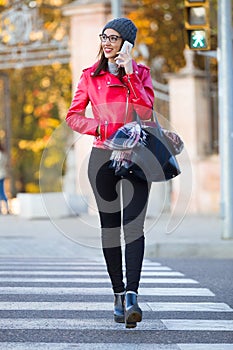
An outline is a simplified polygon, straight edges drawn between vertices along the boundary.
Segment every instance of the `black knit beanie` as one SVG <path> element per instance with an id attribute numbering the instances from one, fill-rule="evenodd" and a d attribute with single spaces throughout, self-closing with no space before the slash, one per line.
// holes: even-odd
<path id="1" fill-rule="evenodd" d="M 112 20 L 106 24 L 102 31 L 102 34 L 108 28 L 114 29 L 115 30 L 120 34 L 123 39 L 128 41 L 134 45 L 134 44 L 136 37 L 137 29 L 133 22 L 130 20 L 126 18 L 117 18 Z"/>

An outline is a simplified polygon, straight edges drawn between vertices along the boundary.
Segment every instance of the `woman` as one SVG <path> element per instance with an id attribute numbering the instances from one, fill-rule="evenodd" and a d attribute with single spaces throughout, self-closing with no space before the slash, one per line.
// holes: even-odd
<path id="1" fill-rule="evenodd" d="M 137 29 L 132 21 L 126 18 L 118 18 L 112 20 L 105 25 L 100 36 L 101 44 L 99 53 L 100 59 L 92 67 L 84 69 L 72 102 L 66 118 L 68 125 L 76 132 L 92 135 L 95 137 L 89 162 L 88 173 L 90 183 L 94 193 L 99 213 L 101 226 L 101 234 L 103 251 L 114 294 L 114 321 L 125 323 L 127 328 L 134 328 L 142 318 L 142 312 L 137 302 L 137 297 L 144 251 L 144 234 L 143 230 L 149 193 L 151 184 L 136 177 L 132 174 L 126 180 L 116 174 L 110 166 L 111 151 L 105 147 L 104 141 L 125 124 L 133 121 L 136 113 L 143 120 L 150 119 L 154 100 L 154 95 L 149 68 L 135 63 L 128 50 L 125 54 L 119 52 L 125 40 L 134 45 Z M 125 245 L 126 286 L 123 281 L 121 239 L 121 224 L 123 226 Z M 94 118 L 89 118 L 85 116 L 86 107 L 90 101 Z M 121 63 L 116 64 L 117 58 Z"/>
<path id="2" fill-rule="evenodd" d="M 5 203 L 7 213 L 9 213 L 8 202 L 7 196 L 6 196 L 4 188 L 4 181 L 6 177 L 7 173 L 6 169 L 7 163 L 7 159 L 4 148 L 3 147 L 1 143 L 0 144 L 0 214 L 2 213 L 1 206 L 1 201 L 4 201 Z"/>

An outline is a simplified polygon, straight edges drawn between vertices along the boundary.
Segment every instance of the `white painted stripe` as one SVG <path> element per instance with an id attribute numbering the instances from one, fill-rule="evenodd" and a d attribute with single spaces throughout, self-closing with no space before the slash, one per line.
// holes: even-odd
<path id="1" fill-rule="evenodd" d="M 98 302 L 0 302 L 0 310 L 18 310 L 16 311 L 23 310 L 44 310 L 44 311 L 48 310 L 52 311 L 56 310 L 69 311 L 71 310 L 76 311 L 113 311 L 113 302 L 108 303 Z M 150 307 L 145 303 L 140 303 L 140 307 L 141 307 L 143 311 L 151 311 Z"/>
<path id="2" fill-rule="evenodd" d="M 104 263 L 94 262 L 76 262 L 70 261 L 58 262 L 57 260 L 53 262 L 49 261 L 44 261 L 46 262 L 40 261 L 36 261 L 35 263 L 35 260 L 29 261 L 24 261 L 26 260 L 20 261 L 9 261 L 3 262 L 5 261 L 0 260 L 0 266 L 10 266 L 15 267 L 15 265 L 20 266 L 29 266 L 27 265 L 36 266 L 72 266 L 85 267 L 83 268 L 89 267 L 94 268 L 92 267 L 97 267 L 97 265 L 101 268 L 105 268 L 106 265 Z M 150 267 L 161 266 L 161 263 L 147 263 L 143 262 L 143 267 Z"/>
<path id="3" fill-rule="evenodd" d="M 161 263 L 149 261 L 150 260 L 144 260 L 143 262 L 143 266 L 161 266 Z"/>
<path id="4" fill-rule="evenodd" d="M 94 265 L 98 264 L 106 266 L 105 265 L 105 263 L 104 258 L 98 258 L 90 260 L 87 259 L 71 258 L 72 259 L 59 257 L 53 258 L 48 258 L 38 257 L 35 262 L 35 258 L 26 257 L 24 258 L 18 258 L 12 257 L 10 258 L 0 257 L 0 264 L 8 263 L 9 264 L 14 263 L 18 264 L 19 263 L 25 264 L 30 263 L 37 265 L 37 262 L 43 264 L 62 264 L 68 264 L 89 265 Z M 146 259 L 143 260 L 143 265 L 161 266 L 161 263 L 157 262 L 158 261 L 153 261 Z"/>
<path id="5" fill-rule="evenodd" d="M 2 343 L 2 349 L 7 350 L 72 350 L 102 350 L 106 349 L 111 350 L 143 350 L 180 350 L 177 345 L 169 344 L 168 345 L 162 344 L 163 345 L 150 343 L 148 344 L 142 343 L 138 344 L 132 343 L 78 343 L 80 344 L 74 343 L 31 343 L 27 342 L 23 343 L 11 343 L 1 342 L 0 347 Z M 232 350 L 229 348 L 224 348 L 224 346 L 221 350 Z M 214 348 L 212 350 L 219 350 Z M 204 350 L 203 348 L 200 350 Z"/>
<path id="6" fill-rule="evenodd" d="M 207 320 L 191 319 L 193 320 L 187 319 L 163 319 L 161 320 L 169 330 L 178 330 L 176 331 L 185 330 L 189 330 L 194 331 L 192 330 L 203 331 L 233 331 L 233 320 Z"/>
<path id="7" fill-rule="evenodd" d="M 112 293 L 111 288 L 85 288 L 53 287 L 0 287 L 0 294 L 4 295 L 7 294 L 41 294 L 46 295 L 71 294 L 75 295 L 79 294 L 86 295 L 111 295 Z M 139 295 L 156 296 L 215 296 L 209 289 L 203 288 L 139 288 Z"/>
<path id="8" fill-rule="evenodd" d="M 176 344 L 178 345 L 180 350 L 232 350 L 233 348 L 233 343 L 231 344 L 226 344 L 222 343 L 224 344 Z"/>
<path id="9" fill-rule="evenodd" d="M 61 262 L 53 261 L 55 262 L 50 262 L 36 261 L 35 263 L 35 260 L 29 261 L 24 260 L 22 261 L 16 261 L 10 262 L 12 261 L 5 261 L 7 262 L 0 261 L 0 266 L 12 267 L 19 266 L 25 266 L 27 267 L 28 265 L 33 266 L 41 266 L 39 267 L 46 266 L 65 266 L 63 267 L 71 266 L 86 267 L 90 267 L 92 268 L 97 266 L 97 265 L 102 268 L 104 268 L 106 265 L 103 263 L 93 262 L 89 263 L 85 262 L 66 262 L 68 261 Z"/>
<path id="10" fill-rule="evenodd" d="M 86 329 L 93 330 L 118 330 L 123 328 L 121 324 L 117 324 L 111 319 L 102 319 L 98 318 L 94 319 L 53 319 L 49 318 L 37 319 L 27 319 L 22 318 L 18 319 L 6 319 L 0 320 L 0 330 L 18 329 L 22 329 L 26 330 L 33 329 L 41 329 L 45 330 L 52 329 L 75 329 L 82 330 Z M 189 327 L 187 326 L 181 330 L 218 331 L 232 331 L 233 327 L 233 321 L 227 320 L 222 320 L 221 322 L 217 320 L 200 320 L 203 322 L 197 324 L 197 320 L 187 320 Z M 159 320 L 145 320 L 147 321 L 138 324 L 136 331 L 145 330 L 180 330 L 180 328 L 174 328 L 171 320 L 172 327 L 170 328 L 165 326 L 164 323 Z M 182 321 L 185 323 L 186 319 Z"/>
<path id="11" fill-rule="evenodd" d="M 16 282 L 29 283 L 27 282 L 34 283 L 39 283 L 43 282 L 56 283 L 60 282 L 67 283 L 72 283 L 70 282 L 77 283 L 110 283 L 110 279 L 108 278 L 58 278 L 52 277 L 48 278 L 40 277 L 33 278 L 35 277 L 0 277 L 0 282 L 11 282 L 18 283 Z M 180 278 L 144 278 L 142 277 L 140 281 L 141 283 L 148 284 L 198 284 L 199 282 L 192 279 Z"/>
<path id="12" fill-rule="evenodd" d="M 193 343 L 189 344 L 165 344 L 143 343 L 138 344 L 132 343 L 70 343 L 41 343 L 23 342 L 17 343 L 1 342 L 0 345 L 5 350 L 62 350 L 102 350 L 107 348 L 109 350 L 147 350 L 233 350 L 233 344 L 197 344 Z"/>
<path id="13" fill-rule="evenodd" d="M 199 302 L 148 302 L 147 304 L 151 309 L 152 311 L 165 312 L 179 311 L 186 312 L 218 312 L 232 312 L 233 310 L 230 306 L 224 303 Z"/>
<path id="14" fill-rule="evenodd" d="M 0 267 L 0 273 L 3 271 L 16 271 L 14 270 L 21 271 L 30 271 L 28 270 L 37 271 L 45 271 L 43 270 L 53 271 L 62 270 L 62 266 L 46 266 L 48 265 L 40 266 L 31 266 L 31 264 L 27 265 L 21 266 L 20 265 L 9 267 Z M 63 266 L 65 272 L 66 271 L 79 271 L 83 272 L 83 270 L 89 270 L 93 271 L 94 270 L 102 271 L 106 271 L 106 266 L 101 266 Z M 144 266 L 141 271 L 171 271 L 171 268 L 170 268 L 166 266 Z"/>
<path id="15" fill-rule="evenodd" d="M 13 271 L 0 271 L 0 277 L 6 275 L 42 275 L 46 276 L 53 275 L 63 275 L 67 276 L 71 275 L 84 276 L 94 276 L 96 275 L 101 276 L 108 276 L 107 272 L 91 271 L 56 271 L 38 271 L 30 270 L 32 271 L 26 270 L 28 271 L 22 270 L 18 270 L 20 271 L 11 270 Z M 159 277 L 164 276 L 168 277 L 173 276 L 180 277 L 185 275 L 179 272 L 169 271 L 158 271 L 152 272 L 144 271 L 146 272 L 142 272 L 143 276 L 152 277 L 161 276 Z"/>
<path id="16" fill-rule="evenodd" d="M 53 319 L 49 318 L 35 319 L 27 319 L 23 318 L 17 319 L 4 319 L 0 320 L 0 329 L 22 329 L 26 330 L 27 329 L 75 329 L 81 330 L 85 329 L 94 330 L 121 330 L 125 327 L 121 324 L 116 324 L 112 318 L 104 319 L 99 318 L 93 319 Z M 146 322 L 138 323 L 137 330 L 165 330 L 166 328 L 163 323 L 159 320 L 146 320 Z"/>
<path id="17" fill-rule="evenodd" d="M 53 302 L 0 302 L 0 309 L 3 310 L 57 310 L 70 311 L 70 310 L 77 311 L 113 311 L 113 302 L 61 302 L 55 301 Z M 233 312 L 232 308 L 224 303 L 198 303 L 158 302 L 147 302 L 147 303 L 138 301 L 143 311 L 158 312 L 180 312 L 178 311 L 185 312 L 183 311 L 190 312 Z"/>

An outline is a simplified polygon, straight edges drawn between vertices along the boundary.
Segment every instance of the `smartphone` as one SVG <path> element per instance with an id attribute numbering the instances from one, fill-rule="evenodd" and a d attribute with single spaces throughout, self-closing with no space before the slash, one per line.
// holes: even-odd
<path id="1" fill-rule="evenodd" d="M 131 52 L 132 48 L 133 48 L 133 44 L 132 44 L 126 40 L 127 41 L 124 41 L 123 45 L 120 51 L 122 53 Z M 120 58 L 119 60 L 118 58 L 116 61 L 117 64 L 120 64 L 121 62 Z"/>

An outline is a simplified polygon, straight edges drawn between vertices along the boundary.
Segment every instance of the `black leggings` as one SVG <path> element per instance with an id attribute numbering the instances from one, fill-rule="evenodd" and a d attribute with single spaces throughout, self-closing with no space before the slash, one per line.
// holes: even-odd
<path id="1" fill-rule="evenodd" d="M 138 179 L 132 175 L 125 180 L 120 177 L 115 175 L 114 170 L 109 168 L 111 151 L 97 148 L 93 148 L 90 157 L 88 171 L 89 180 L 94 193 L 100 217 L 103 253 L 105 258 L 108 272 L 111 280 L 114 293 L 119 293 L 125 290 L 138 292 L 142 264 L 144 252 L 144 224 L 148 200 L 151 184 Z M 121 238 L 121 223 L 123 224 L 123 228 L 125 243 L 126 276 L 127 284 L 125 289 L 123 280 L 122 263 Z"/>

